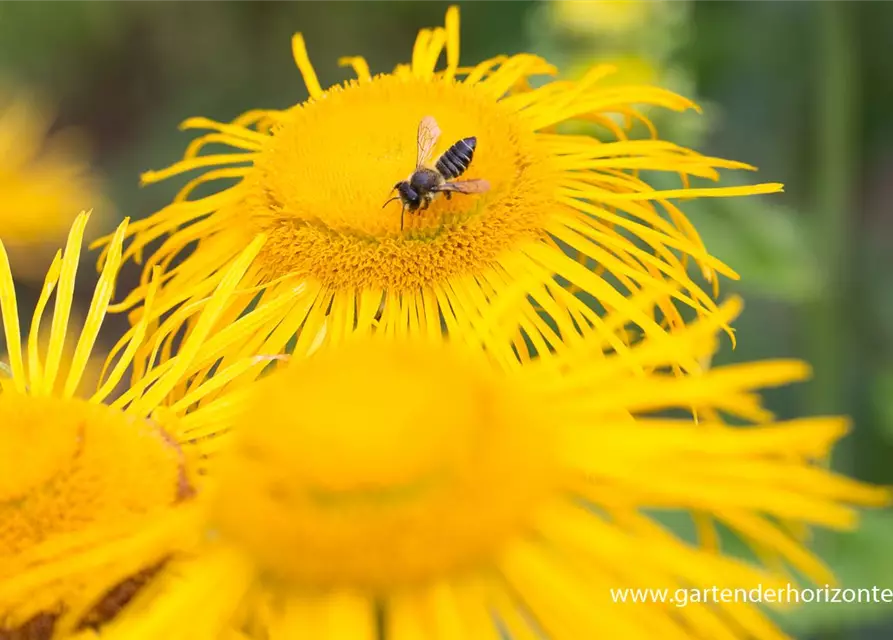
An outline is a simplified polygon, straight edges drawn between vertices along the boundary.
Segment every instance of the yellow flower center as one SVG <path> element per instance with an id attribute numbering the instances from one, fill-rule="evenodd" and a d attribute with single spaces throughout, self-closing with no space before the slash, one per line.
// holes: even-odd
<path id="1" fill-rule="evenodd" d="M 352 83 L 329 91 L 324 98 L 295 107 L 257 158 L 246 201 L 256 231 L 266 231 L 270 236 L 263 259 L 270 273 L 298 272 L 337 288 L 374 287 L 398 290 L 413 289 L 455 274 L 477 270 L 495 260 L 501 251 L 522 239 L 538 237 L 545 215 L 554 209 L 555 182 L 548 159 L 517 115 L 475 86 L 386 75 L 364 83 Z M 399 199 L 382 208 L 397 182 L 408 178 L 416 166 L 418 124 L 426 114 L 436 118 L 442 133 L 428 164 L 432 166 L 440 154 L 461 138 L 478 137 L 473 161 L 460 179 L 485 178 L 492 186 L 487 194 L 453 194 L 450 200 L 439 194 L 427 210 L 405 214 L 405 230 L 400 230 L 401 206 Z"/>
<path id="2" fill-rule="evenodd" d="M 111 522 L 123 516 L 142 513 L 175 502 L 187 489 L 179 451 L 156 426 L 132 420 L 122 413 L 101 405 L 74 399 L 37 398 L 4 392 L 0 397 L 0 551 L 0 558 L 23 551 L 55 535 L 80 530 L 94 523 Z"/>
<path id="3" fill-rule="evenodd" d="M 229 458 L 222 464 L 219 492 L 213 511 L 218 527 L 276 575 L 304 585 L 384 588 L 457 571 L 479 563 L 522 527 L 532 508 L 555 488 L 558 477 L 553 456 L 553 433 L 541 408 L 464 357 L 438 348 L 376 342 L 323 351 L 260 384 Z"/>

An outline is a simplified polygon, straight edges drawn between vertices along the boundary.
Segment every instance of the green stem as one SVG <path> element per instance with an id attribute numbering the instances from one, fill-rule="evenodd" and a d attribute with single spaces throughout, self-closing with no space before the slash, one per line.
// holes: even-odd
<path id="1" fill-rule="evenodd" d="M 839 413 L 847 411 L 845 362 L 846 344 L 847 291 L 850 278 L 851 245 L 853 240 L 851 208 L 857 155 L 857 104 L 858 100 L 856 47 L 852 27 L 852 13 L 848 2 L 833 0 L 815 4 L 819 11 L 818 55 L 821 59 L 816 140 L 817 162 L 815 179 L 814 226 L 815 249 L 821 269 L 823 289 L 819 300 L 810 305 L 806 321 L 809 357 L 815 371 L 814 381 L 809 385 L 811 391 L 810 408 L 813 413 Z M 850 461 L 843 457 L 840 462 L 845 468 L 850 467 Z"/>
<path id="2" fill-rule="evenodd" d="M 848 412 L 846 357 L 848 350 L 847 314 L 853 237 L 851 208 L 858 154 L 858 63 L 853 21 L 853 11 L 848 2 L 832 0 L 815 4 L 819 13 L 816 44 L 820 67 L 816 140 L 817 163 L 815 173 L 813 213 L 815 250 L 821 268 L 822 296 L 806 307 L 805 327 L 809 360 L 814 368 L 814 378 L 809 387 L 809 414 L 844 414 Z M 854 469 L 855 448 L 850 438 L 835 451 L 834 467 L 850 474 Z M 836 538 L 829 536 L 819 536 L 817 541 L 826 556 L 837 551 Z M 826 640 L 842 640 L 843 635 L 832 633 L 821 636 Z"/>

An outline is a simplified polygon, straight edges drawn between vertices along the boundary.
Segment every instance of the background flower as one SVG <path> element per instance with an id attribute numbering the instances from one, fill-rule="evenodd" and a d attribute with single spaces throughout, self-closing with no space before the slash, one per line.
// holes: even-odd
<path id="1" fill-rule="evenodd" d="M 734 301 L 716 318 L 696 323 L 668 340 L 647 340 L 631 350 L 634 364 L 657 372 L 645 376 L 631 369 L 627 358 L 593 356 L 602 350 L 598 338 L 578 343 L 562 356 L 544 357 L 506 375 L 476 349 L 413 337 L 368 337 L 330 346 L 255 385 L 215 472 L 216 486 L 207 496 L 208 540 L 173 564 L 157 586 L 110 626 L 108 638 L 225 637 L 230 629 L 251 637 L 380 638 L 379 627 L 390 639 L 531 637 L 540 632 L 555 640 L 615 634 L 624 638 L 785 638 L 755 606 L 742 604 L 680 608 L 670 603 L 627 606 L 612 601 L 611 588 L 740 588 L 796 582 L 794 571 L 821 586 L 833 579 L 827 568 L 788 533 L 800 526 L 854 528 L 857 516 L 850 506 L 887 505 L 890 493 L 830 473 L 820 464 L 847 426 L 835 417 L 773 422 L 752 392 L 803 377 L 808 372 L 800 362 L 780 361 L 725 367 L 686 380 L 663 372 L 681 349 L 694 358 L 710 351 L 718 325 L 737 312 Z M 661 513 L 696 511 L 709 514 L 774 564 L 765 568 L 686 542 L 658 524 Z M 759 423 L 746 428 L 660 416 L 660 410 L 693 407 Z"/>
<path id="2" fill-rule="evenodd" d="M 710 129 L 714 106 L 701 100 L 697 93 L 697 84 L 691 69 L 681 59 L 685 46 L 692 37 L 693 27 L 692 21 L 693 3 L 689 0 L 560 0 L 542 4 L 530 17 L 529 36 L 536 45 L 536 49 L 566 69 L 568 77 L 578 77 L 585 73 L 585 66 L 600 63 L 615 64 L 619 71 L 608 81 L 615 83 L 647 83 L 661 86 L 696 100 L 705 112 L 701 117 L 667 117 L 664 113 L 645 107 L 646 112 L 666 138 L 688 146 L 699 146 Z"/>
<path id="3" fill-rule="evenodd" d="M 83 136 L 72 131 L 50 132 L 51 119 L 33 98 L 18 93 L 12 98 L 8 92 L 0 92 L 0 206 L 0 235 L 6 246 L 16 278 L 38 279 L 42 276 L 59 241 L 65 237 L 74 217 L 70 212 L 96 206 L 100 212 L 96 225 L 98 232 L 107 230 L 102 224 L 102 217 L 114 215 L 87 163 Z"/>
<path id="4" fill-rule="evenodd" d="M 0 241 L 0 308 L 7 359 L 0 374 L 0 582 L 0 637 L 47 638 L 105 622 L 144 584 L 171 552 L 163 536 L 141 544 L 120 537 L 134 524 L 158 532 L 152 515 L 193 496 L 209 453 L 206 442 L 199 457 L 191 447 L 210 422 L 217 433 L 227 424 L 226 393 L 217 402 L 198 407 L 212 390 L 219 393 L 228 383 L 269 362 L 264 358 L 253 358 L 217 372 L 214 380 L 193 379 L 197 371 L 219 359 L 219 345 L 226 342 L 226 331 L 208 336 L 226 298 L 236 289 L 261 243 L 252 242 L 215 291 L 195 313 L 195 329 L 165 366 L 149 366 L 121 391 L 117 389 L 140 343 L 147 338 L 147 322 L 138 323 L 124 338 L 94 388 L 78 394 L 110 300 L 121 261 L 126 221 L 118 227 L 78 337 L 71 339 L 69 321 L 77 271 L 88 214 L 76 216 L 65 249 L 56 253 L 35 307 L 27 340 L 21 337 L 18 302 L 4 245 Z M 41 340 L 41 322 L 53 293 L 55 298 L 47 340 Z M 171 390 L 187 381 L 191 383 L 180 404 L 168 402 Z M 110 558 L 108 552 L 123 545 L 126 555 Z"/>

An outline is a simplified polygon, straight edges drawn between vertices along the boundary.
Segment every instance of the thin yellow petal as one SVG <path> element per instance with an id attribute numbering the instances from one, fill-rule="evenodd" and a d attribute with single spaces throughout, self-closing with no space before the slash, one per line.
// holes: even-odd
<path id="1" fill-rule="evenodd" d="M 370 82 L 372 79 L 369 67 L 367 61 L 361 56 L 340 57 L 338 61 L 339 66 L 349 66 L 353 69 L 358 81 L 361 83 Z"/>
<path id="2" fill-rule="evenodd" d="M 430 29 L 421 29 L 418 33 L 414 45 L 412 54 L 411 69 L 414 76 L 423 78 L 426 77 L 424 67 L 425 59 L 429 49 L 429 45 L 434 31 Z"/>
<path id="3" fill-rule="evenodd" d="M 203 135 L 191 142 L 184 153 L 184 159 L 194 158 L 199 156 L 200 151 L 210 144 L 221 144 L 225 145 L 246 151 L 257 152 L 262 150 L 262 144 L 257 142 L 251 142 L 225 134 L 215 133 Z"/>
<path id="4" fill-rule="evenodd" d="M 15 289 L 6 250 L 1 240 L 0 243 L 0 307 L 9 362 L 14 386 L 17 391 L 24 392 L 26 387 L 26 379 L 22 356 L 22 346 Z"/>
<path id="5" fill-rule="evenodd" d="M 386 637 L 392 640 L 430 640 L 430 631 L 425 623 L 422 608 L 417 596 L 411 592 L 402 592 L 393 595 L 388 599 L 386 625 Z"/>
<path id="6" fill-rule="evenodd" d="M 459 8 L 455 6 L 450 6 L 447 11 L 445 18 L 446 43 L 447 59 L 447 68 L 443 78 L 449 80 L 453 79 L 459 66 L 460 50 L 460 17 Z"/>
<path id="7" fill-rule="evenodd" d="M 503 582 L 494 580 L 492 584 L 487 584 L 487 593 L 493 612 L 507 631 L 509 636 L 513 640 L 542 640 L 542 635 L 536 628 L 533 617 L 524 605 L 517 597 L 513 590 L 509 589 Z"/>
<path id="8" fill-rule="evenodd" d="M 466 77 L 464 83 L 471 85 L 476 84 L 491 73 L 493 69 L 497 67 L 509 59 L 507 55 L 499 55 L 479 63 Z"/>
<path id="9" fill-rule="evenodd" d="M 191 364 L 193 359 L 199 351 L 203 342 L 216 323 L 221 313 L 225 310 L 229 296 L 233 293 L 265 242 L 265 236 L 259 234 L 233 263 L 222 279 L 201 315 L 195 327 L 182 346 L 177 357 L 173 360 L 175 364 L 140 398 L 127 409 L 138 415 L 146 415 L 156 406 L 161 403 L 163 399 L 180 380 Z"/>
<path id="10" fill-rule="evenodd" d="M 170 411 L 177 412 L 184 411 L 191 405 L 201 400 L 210 394 L 222 388 L 234 380 L 240 377 L 252 369 L 266 367 L 273 359 L 285 359 L 281 356 L 258 356 L 242 361 L 225 368 L 218 369 L 210 379 L 184 396 L 170 407 Z"/>
<path id="11" fill-rule="evenodd" d="M 738 510 L 720 510 L 717 514 L 717 518 L 735 531 L 746 537 L 745 539 L 757 541 L 778 552 L 790 562 L 793 566 L 818 584 L 835 584 L 836 580 L 832 571 L 815 555 L 809 552 L 805 547 L 759 515 Z"/>
<path id="12" fill-rule="evenodd" d="M 162 170 L 150 170 L 141 174 L 140 179 L 143 185 L 154 183 L 185 172 L 200 168 L 224 164 L 237 164 L 251 162 L 254 154 L 247 152 L 242 153 L 220 154 L 193 157 L 177 162 Z"/>
<path id="13" fill-rule="evenodd" d="M 93 348 L 109 304 L 115 285 L 121 261 L 122 245 L 130 218 L 126 218 L 119 226 L 111 243 L 107 259 L 97 284 L 91 304 L 69 368 L 63 392 L 63 397 L 72 397 L 76 391 Z"/>
<path id="14" fill-rule="evenodd" d="M 103 402 L 114 389 L 124 376 L 134 357 L 145 337 L 151 317 L 150 313 L 159 285 L 160 278 L 156 269 L 155 275 L 150 282 L 145 299 L 144 308 L 145 312 L 137 323 L 113 348 L 104 364 L 100 377 L 104 382 L 91 398 L 91 402 Z M 123 345 L 127 347 L 106 379 L 106 372 L 114 357 Z"/>
<path id="15" fill-rule="evenodd" d="M 780 183 L 767 183 L 740 187 L 725 187 L 694 189 L 666 190 L 630 193 L 601 194 L 607 202 L 616 201 L 665 199 L 682 198 L 687 199 L 705 197 L 728 197 L 754 195 L 760 195 L 783 192 L 785 186 Z"/>
<path id="16" fill-rule="evenodd" d="M 181 569 L 187 579 L 174 579 L 170 588 L 170 597 L 160 598 L 141 610 L 137 609 L 131 615 L 127 614 L 111 623 L 104 632 L 111 640 L 156 640 L 161 637 L 182 640 L 193 640 L 197 638 L 212 640 L 227 627 L 234 612 L 250 586 L 254 571 L 245 559 L 228 549 L 221 549 L 205 554 L 190 566 Z"/>
<path id="17" fill-rule="evenodd" d="M 312 64 L 310 61 L 302 33 L 296 33 L 292 38 L 292 51 L 295 63 L 303 77 L 305 85 L 311 98 L 318 99 L 324 94 Z"/>
<path id="18" fill-rule="evenodd" d="M 208 118 L 202 117 L 193 117 L 187 119 L 180 124 L 180 130 L 201 129 L 211 129 L 235 137 L 243 138 L 257 144 L 262 144 L 267 140 L 267 136 L 247 128 L 245 126 L 235 123 L 228 124 L 217 122 Z M 263 114 L 265 114 L 269 112 L 257 112 Z"/>
<path id="19" fill-rule="evenodd" d="M 326 601 L 327 627 L 326 634 L 319 640 L 339 640 L 343 639 L 360 640 L 374 640 L 378 638 L 374 610 L 369 595 L 340 591 L 332 594 Z"/>
<path id="20" fill-rule="evenodd" d="M 62 253 L 58 250 L 48 271 L 39 297 L 33 313 L 29 332 L 27 348 L 28 354 L 28 377 L 31 390 L 38 390 L 42 387 L 43 373 L 39 352 L 40 325 L 43 313 L 59 278 L 62 262 Z"/>
<path id="21" fill-rule="evenodd" d="M 452 586 L 445 582 L 441 581 L 432 586 L 425 595 L 425 607 L 428 611 L 432 627 L 430 635 L 435 638 L 446 640 L 452 638 L 469 638 L 470 634 L 462 617 Z"/>
<path id="22" fill-rule="evenodd" d="M 496 622 L 496 613 L 493 609 L 487 588 L 483 580 L 464 580 L 453 586 L 457 606 L 467 631 L 467 640 L 501 640 L 503 637 Z M 515 640 L 524 640 L 522 637 Z"/>
<path id="23" fill-rule="evenodd" d="M 57 291 L 45 368 L 40 390 L 34 390 L 39 394 L 48 395 L 52 393 L 63 352 L 73 298 L 76 275 L 82 246 L 85 227 L 91 212 L 83 212 L 75 220 L 71 229 L 62 259 L 58 290 Z"/>
<path id="24" fill-rule="evenodd" d="M 503 558 L 499 569 L 535 614 L 550 638 L 557 640 L 577 640 L 583 637 L 613 637 L 645 640 L 648 636 L 645 629 L 633 622 L 629 615 L 624 613 L 622 608 L 618 608 L 618 614 L 613 616 L 599 616 L 583 583 L 570 567 L 567 558 L 549 551 L 537 544 L 520 542 L 513 545 Z M 605 593 L 600 596 L 608 600 L 610 593 Z"/>
<path id="25" fill-rule="evenodd" d="M 442 28 L 438 28 L 433 31 L 427 50 L 421 63 L 423 72 L 427 78 L 433 77 L 437 62 L 443 50 L 446 40 L 446 31 Z"/>

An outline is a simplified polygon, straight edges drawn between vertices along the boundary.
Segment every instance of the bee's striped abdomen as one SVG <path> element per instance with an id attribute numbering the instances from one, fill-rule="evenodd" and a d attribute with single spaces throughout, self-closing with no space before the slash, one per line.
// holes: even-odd
<path id="1" fill-rule="evenodd" d="M 470 137 L 458 141 L 442 154 L 436 163 L 436 170 L 446 179 L 454 179 L 458 177 L 466 171 L 472 160 L 476 144 L 476 137 Z"/>

